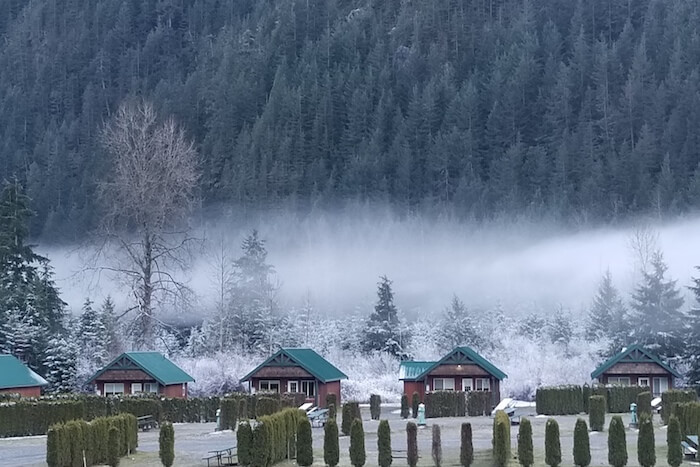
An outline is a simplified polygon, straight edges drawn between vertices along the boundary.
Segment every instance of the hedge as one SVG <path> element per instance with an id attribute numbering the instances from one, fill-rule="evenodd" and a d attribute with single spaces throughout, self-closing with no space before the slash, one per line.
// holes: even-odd
<path id="1" fill-rule="evenodd" d="M 536 411 L 538 414 L 551 415 L 573 415 L 578 414 L 584 411 L 583 394 L 583 387 L 573 385 L 571 386 L 545 387 L 538 388 L 536 394 Z"/>
<path id="2" fill-rule="evenodd" d="M 496 466 L 501 467 L 506 465 L 510 456 L 510 451 L 511 447 L 510 442 L 510 420 L 503 410 L 496 411 L 493 424 L 493 457 Z"/>
<path id="3" fill-rule="evenodd" d="M 700 402 L 687 402 L 683 403 L 676 403 L 673 407 L 673 414 L 678 418 L 680 425 L 681 433 L 683 436 L 700 434 Z"/>
<path id="4" fill-rule="evenodd" d="M 425 418 L 450 417 L 462 417 L 466 415 L 466 393 L 459 391 L 433 391 L 425 394 Z"/>
<path id="5" fill-rule="evenodd" d="M 493 393 L 491 392 L 475 391 L 467 392 L 466 401 L 467 408 L 466 409 L 468 416 L 481 416 L 490 415 L 492 408 Z"/>
<path id="6" fill-rule="evenodd" d="M 675 404 L 687 402 L 693 402 L 698 400 L 698 394 L 693 390 L 670 390 L 662 393 L 662 401 L 661 416 L 664 424 L 668 424 L 669 418 L 673 413 Z"/>
<path id="7" fill-rule="evenodd" d="M 237 449 L 238 459 L 241 465 L 250 465 L 252 462 L 252 452 L 253 432 L 250 424 L 246 421 L 239 424 L 237 432 Z"/>
<path id="8" fill-rule="evenodd" d="M 631 404 L 637 402 L 637 394 L 650 391 L 648 387 L 630 386 L 612 386 L 606 388 L 607 409 L 609 413 L 629 413 Z"/>
<path id="9" fill-rule="evenodd" d="M 253 430 L 252 437 L 251 457 L 250 462 L 253 467 L 267 467 L 283 460 L 296 458 L 295 444 L 297 436 L 297 427 L 302 420 L 308 419 L 305 413 L 297 409 L 288 408 L 272 415 L 259 417 L 258 423 Z"/>
<path id="10" fill-rule="evenodd" d="M 381 396 L 374 394 L 370 394 L 370 415 L 372 420 L 379 420 L 381 413 Z"/>
<path id="11" fill-rule="evenodd" d="M 600 395 L 595 395 L 590 397 L 589 404 L 589 422 L 591 431 L 603 431 L 604 429 L 606 408 L 606 400 L 604 396 Z"/>
<path id="12" fill-rule="evenodd" d="M 220 426 L 221 430 L 234 429 L 236 428 L 238 418 L 239 402 L 237 399 L 229 398 L 225 398 L 220 400 Z"/>
<path id="13" fill-rule="evenodd" d="M 652 409 L 651 405 L 652 397 L 652 393 L 648 391 L 643 391 L 645 392 L 638 393 L 636 402 L 637 408 L 637 412 L 640 419 L 644 414 L 652 418 Z"/>
<path id="14" fill-rule="evenodd" d="M 110 464 L 110 449 L 115 449 L 118 457 L 124 456 L 134 451 L 137 446 L 137 418 L 129 413 L 116 416 L 98 418 L 91 422 L 75 420 L 67 423 L 60 423 L 52 425 L 48 431 L 46 460 L 49 467 L 70 467 L 83 465 L 83 451 L 86 465 Z M 114 439 L 110 438 L 110 433 L 113 429 L 116 434 Z"/>

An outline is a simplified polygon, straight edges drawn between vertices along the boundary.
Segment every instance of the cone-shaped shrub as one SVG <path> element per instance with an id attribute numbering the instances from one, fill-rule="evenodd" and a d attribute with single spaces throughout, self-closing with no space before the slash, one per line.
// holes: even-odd
<path id="1" fill-rule="evenodd" d="M 401 410 L 400 414 L 401 418 L 405 419 L 408 418 L 409 414 L 409 410 L 410 410 L 408 402 L 408 396 L 404 393 L 401 398 Z"/>
<path id="2" fill-rule="evenodd" d="M 652 467 L 656 464 L 655 447 L 655 443 L 652 419 L 650 415 L 645 413 L 639 418 L 638 449 L 638 460 L 641 467 Z"/>
<path id="3" fill-rule="evenodd" d="M 432 456 L 434 463 L 435 467 L 440 467 L 442 463 L 442 456 L 441 433 L 440 426 L 436 424 L 432 428 L 432 443 L 431 448 Z"/>
<path id="4" fill-rule="evenodd" d="M 534 462 L 534 453 L 532 435 L 532 428 L 529 419 L 523 417 L 520 422 L 518 437 L 518 456 L 519 464 L 525 467 L 531 467 Z"/>
<path id="5" fill-rule="evenodd" d="M 251 465 L 254 467 L 267 467 L 271 456 L 270 441 L 270 431 L 264 423 L 260 423 L 255 426 L 252 433 L 251 456 Z"/>
<path id="6" fill-rule="evenodd" d="M 590 397 L 589 402 L 589 424 L 592 431 L 603 431 L 604 429 L 606 408 L 606 401 L 605 396 L 595 395 Z"/>
<path id="7" fill-rule="evenodd" d="M 407 436 L 407 462 L 410 467 L 416 467 L 418 460 L 417 430 L 417 425 L 413 422 L 408 422 L 406 426 Z"/>
<path id="8" fill-rule="evenodd" d="M 360 467 L 364 466 L 366 459 L 364 432 L 362 422 L 360 419 L 356 419 L 352 422 L 351 429 L 351 436 L 349 449 L 351 464 L 355 467 Z"/>
<path id="9" fill-rule="evenodd" d="M 120 457 L 120 434 L 118 428 L 114 426 L 109 428 L 108 435 L 108 440 L 109 440 L 107 452 L 107 464 L 111 467 L 116 467 L 119 465 Z"/>
<path id="10" fill-rule="evenodd" d="M 576 422 L 574 432 L 574 444 L 573 449 L 574 465 L 580 467 L 586 467 L 590 465 L 591 460 L 590 447 L 590 443 L 588 429 L 586 422 L 580 418 Z"/>
<path id="11" fill-rule="evenodd" d="M 248 406 L 247 402 L 245 398 L 241 398 L 238 403 L 238 417 L 240 420 L 244 420 L 248 419 Z"/>
<path id="12" fill-rule="evenodd" d="M 609 425 L 608 442 L 608 461 L 611 466 L 616 467 L 623 467 L 627 464 L 628 458 L 626 443 L 625 427 L 621 417 L 619 416 L 613 416 Z"/>
<path id="13" fill-rule="evenodd" d="M 501 467 L 506 465 L 510 456 L 510 422 L 509 418 L 503 410 L 498 410 L 494 418 L 493 433 L 493 450 L 494 462 L 496 466 Z"/>
<path id="14" fill-rule="evenodd" d="M 337 423 L 334 418 L 329 418 L 324 428 L 324 461 L 327 466 L 334 467 L 339 464 L 339 441 L 338 436 L 339 436 Z"/>
<path id="15" fill-rule="evenodd" d="M 252 460 L 252 429 L 249 423 L 247 421 L 239 424 L 237 434 L 237 449 L 238 459 L 241 465 L 246 466 L 251 464 Z"/>
<path id="16" fill-rule="evenodd" d="M 61 429 L 60 425 L 52 425 L 47 432 L 47 453 L 46 460 L 49 467 L 62 467 L 60 456 L 60 437 Z"/>
<path id="17" fill-rule="evenodd" d="M 351 428 L 353 421 L 353 409 L 348 403 L 344 403 L 342 407 L 342 413 L 341 428 L 342 434 L 346 436 L 350 434 Z"/>
<path id="18" fill-rule="evenodd" d="M 172 423 L 165 422 L 160 426 L 159 443 L 159 456 L 162 464 L 166 467 L 170 467 L 173 465 L 175 456 L 174 447 L 175 435 Z"/>
<path id="19" fill-rule="evenodd" d="M 651 405 L 652 397 L 652 393 L 647 391 L 637 394 L 636 400 L 637 408 L 637 412 L 639 416 L 641 422 L 641 417 L 645 414 L 652 418 L 652 409 Z"/>
<path id="20" fill-rule="evenodd" d="M 561 463 L 562 458 L 561 455 L 561 450 L 559 428 L 557 421 L 551 418 L 547 420 L 545 427 L 545 463 L 551 467 L 558 467 Z"/>
<path id="21" fill-rule="evenodd" d="M 460 462 L 463 467 L 470 467 L 473 462 L 473 453 L 472 432 L 471 423 L 462 423 L 461 428 Z"/>
<path id="22" fill-rule="evenodd" d="M 391 434 L 390 426 L 387 420 L 382 420 L 379 424 L 377 433 L 378 437 L 378 462 L 380 467 L 389 467 L 392 463 Z"/>
<path id="23" fill-rule="evenodd" d="M 335 418 L 336 413 L 337 401 L 337 395 L 334 393 L 328 393 L 326 397 L 326 408 L 329 409 L 329 418 Z M 333 410 L 331 410 L 331 405 L 333 406 Z"/>
<path id="24" fill-rule="evenodd" d="M 381 397 L 373 393 L 370 397 L 370 414 L 372 420 L 379 420 L 381 413 Z"/>
<path id="25" fill-rule="evenodd" d="M 308 419 L 301 419 L 298 424 L 297 433 L 297 457 L 296 455 L 297 464 L 301 466 L 309 466 L 313 464 L 312 431 L 310 421 Z"/>
<path id="26" fill-rule="evenodd" d="M 667 454 L 667 461 L 669 466 L 674 467 L 680 466 L 683 460 L 683 450 L 681 444 L 681 431 L 679 419 L 673 414 L 669 419 L 667 430 L 667 445 L 668 449 Z"/>
<path id="27" fill-rule="evenodd" d="M 418 414 L 418 407 L 420 403 L 420 397 L 418 393 L 419 392 L 414 392 L 412 396 L 412 418 L 417 418 Z"/>

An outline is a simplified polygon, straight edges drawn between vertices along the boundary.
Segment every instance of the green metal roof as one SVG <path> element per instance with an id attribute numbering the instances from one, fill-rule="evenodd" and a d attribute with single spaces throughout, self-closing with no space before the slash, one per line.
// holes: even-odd
<path id="1" fill-rule="evenodd" d="M 411 378 L 403 378 L 403 379 L 416 381 L 423 380 L 428 374 L 441 365 L 446 364 L 454 364 L 471 363 L 475 364 L 483 369 L 493 376 L 500 380 L 507 378 L 507 375 L 491 363 L 469 347 L 463 346 L 454 349 L 437 362 L 416 362 L 415 368 L 411 368 L 411 371 L 417 371 L 417 367 L 430 363 L 430 365 L 425 365 L 422 372 Z"/>
<path id="2" fill-rule="evenodd" d="M 315 378 L 324 383 L 335 381 L 348 378 L 346 375 L 314 351 L 310 349 L 298 348 L 281 349 L 258 366 L 241 379 L 241 381 L 247 381 L 263 367 L 272 366 L 298 366 L 304 369 Z"/>
<path id="3" fill-rule="evenodd" d="M 25 365 L 18 359 L 11 355 L 0 355 L 0 389 L 7 389 L 28 387 L 45 386 L 48 384 L 46 380 L 33 371 Z"/>
<path id="4" fill-rule="evenodd" d="M 437 362 L 431 361 L 403 361 L 400 363 L 399 374 L 399 380 L 414 381 L 421 375 L 429 368 L 433 366 Z"/>
<path id="5" fill-rule="evenodd" d="M 615 355 L 603 363 L 591 373 L 591 378 L 596 379 L 617 363 L 647 363 L 652 362 L 657 364 L 677 378 L 681 378 L 680 374 L 653 354 L 639 345 L 632 345 L 621 352 Z"/>
<path id="6" fill-rule="evenodd" d="M 163 386 L 196 381 L 193 378 L 159 352 L 126 352 L 117 357 L 109 364 L 95 374 L 89 381 L 93 381 L 106 371 L 114 369 L 128 369 L 121 363 L 125 360 L 131 361 L 137 367 L 152 377 Z"/>

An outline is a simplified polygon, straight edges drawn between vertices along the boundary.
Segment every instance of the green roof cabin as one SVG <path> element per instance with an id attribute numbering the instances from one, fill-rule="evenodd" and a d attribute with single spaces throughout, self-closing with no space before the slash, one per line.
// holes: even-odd
<path id="1" fill-rule="evenodd" d="M 664 392 L 674 387 L 674 378 L 682 378 L 679 373 L 648 350 L 639 345 L 634 345 L 624 349 L 603 363 L 591 373 L 591 378 L 605 385 L 640 386 L 645 386 L 651 388 L 654 397 L 658 397 Z"/>
<path id="2" fill-rule="evenodd" d="M 318 406 L 326 406 L 326 396 L 331 393 L 336 394 L 338 407 L 341 402 L 341 380 L 348 379 L 345 374 L 314 351 L 310 349 L 298 348 L 281 349 L 262 363 L 241 379 L 242 382 L 249 382 L 252 393 L 263 392 L 286 393 L 302 393 L 306 395 L 306 400 Z"/>
<path id="3" fill-rule="evenodd" d="M 500 382 L 508 376 L 468 346 L 462 346 L 454 349 L 438 361 L 407 361 L 401 362 L 399 372 L 399 380 L 403 381 L 404 392 L 410 399 L 414 391 L 418 393 L 422 402 L 426 392 L 439 391 L 488 391 L 493 394 L 492 401 L 493 406 L 497 405 L 500 400 Z"/>
<path id="4" fill-rule="evenodd" d="M 24 397 L 37 397 L 41 396 L 41 389 L 48 384 L 47 381 L 32 370 L 14 356 L 10 355 L 0 355 L 0 393 L 11 393 L 18 394 Z"/>
<path id="5" fill-rule="evenodd" d="M 94 375 L 89 382 L 95 385 L 96 393 L 104 396 L 145 393 L 160 394 L 166 397 L 179 398 L 186 398 L 188 394 L 188 383 L 196 381 L 193 378 L 159 352 L 127 352 L 122 354 Z"/>

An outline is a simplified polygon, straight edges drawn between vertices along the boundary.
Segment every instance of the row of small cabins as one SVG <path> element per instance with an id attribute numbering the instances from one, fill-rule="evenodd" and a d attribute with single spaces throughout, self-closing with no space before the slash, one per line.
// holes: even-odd
<path id="1" fill-rule="evenodd" d="M 251 392 L 304 393 L 308 400 L 318 405 L 325 405 L 327 393 L 335 393 L 340 404 L 341 381 L 348 378 L 345 374 L 311 349 L 282 349 L 263 362 L 240 380 L 249 384 Z M 493 395 L 493 406 L 500 402 L 500 386 L 506 374 L 469 347 L 457 347 L 438 361 L 405 361 L 400 364 L 399 378 L 403 383 L 405 394 L 418 393 L 422 401 L 426 392 L 445 390 L 450 391 L 490 391 Z M 121 355 L 99 371 L 90 380 L 97 394 L 107 396 L 113 395 L 147 393 L 159 394 L 167 397 L 186 398 L 188 394 L 188 383 L 195 382 L 193 378 L 158 352 L 128 352 Z M 592 378 L 602 384 L 648 386 L 656 397 L 673 387 L 674 378 L 681 378 L 678 373 L 649 351 L 639 346 L 632 346 L 609 359 L 591 373 Z M 48 382 L 13 356 L 0 355 L 0 393 L 17 393 L 26 397 L 38 397 Z"/>

